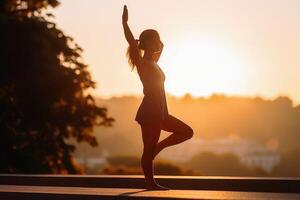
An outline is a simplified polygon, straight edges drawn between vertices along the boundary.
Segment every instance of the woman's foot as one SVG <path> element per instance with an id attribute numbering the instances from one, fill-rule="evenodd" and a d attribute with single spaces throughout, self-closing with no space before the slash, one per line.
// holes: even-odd
<path id="1" fill-rule="evenodd" d="M 149 190 L 170 190 L 170 188 L 162 186 L 156 183 L 149 183 L 151 184 L 147 183 L 146 184 L 146 189 Z"/>

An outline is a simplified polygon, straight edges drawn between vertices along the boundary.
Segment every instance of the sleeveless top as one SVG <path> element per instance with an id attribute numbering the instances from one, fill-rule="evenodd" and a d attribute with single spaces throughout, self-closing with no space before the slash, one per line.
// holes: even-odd
<path id="1" fill-rule="evenodd" d="M 140 123 L 149 122 L 160 122 L 165 119 L 169 115 L 168 111 L 166 98 L 164 86 L 165 77 L 164 73 L 156 63 L 152 61 L 145 61 L 150 62 L 152 66 L 142 66 L 145 67 L 141 69 L 137 68 L 140 79 L 143 85 L 143 90 L 144 96 L 136 114 L 135 120 Z"/>

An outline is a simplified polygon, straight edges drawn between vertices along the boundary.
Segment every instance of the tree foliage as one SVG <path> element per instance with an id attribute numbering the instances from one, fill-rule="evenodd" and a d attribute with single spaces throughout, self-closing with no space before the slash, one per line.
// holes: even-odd
<path id="1" fill-rule="evenodd" d="M 111 126 L 114 119 L 107 116 L 107 109 L 96 105 L 93 97 L 88 93 L 88 89 L 96 87 L 88 70 L 88 66 L 84 63 L 81 56 L 82 50 L 72 39 L 60 30 L 47 18 L 51 15 L 44 12 L 47 7 L 56 7 L 59 3 L 55 0 L 5 0 L 0 2 L 0 61 L 0 131 L 2 135 L 0 142 L 0 172 L 5 173 L 81 173 L 80 169 L 73 160 L 72 153 L 76 147 L 66 141 L 70 138 L 75 138 L 79 142 L 85 141 L 94 147 L 98 145 L 96 138 L 91 134 L 94 125 Z"/>

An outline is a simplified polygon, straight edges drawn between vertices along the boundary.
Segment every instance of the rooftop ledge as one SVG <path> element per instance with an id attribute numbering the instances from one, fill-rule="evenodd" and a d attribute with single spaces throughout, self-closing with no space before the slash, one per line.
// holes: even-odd
<path id="1" fill-rule="evenodd" d="M 148 191 L 144 189 L 120 188 L 101 188 L 79 187 L 68 187 L 46 186 L 40 186 L 0 185 L 0 199 L 7 200 L 79 200 L 110 200 L 114 199 L 123 200 L 150 200 L 154 199 L 173 200 L 183 199 L 192 200 L 198 199 L 207 200 L 300 200 L 300 194 L 292 193 L 272 193 L 254 192 L 220 191 L 196 190 L 178 190 L 156 191 Z"/>
<path id="2" fill-rule="evenodd" d="M 300 178 L 294 178 L 280 177 L 276 178 L 266 177 L 240 177 L 218 176 L 177 176 L 155 175 L 155 178 L 158 183 L 164 186 L 177 190 L 204 190 L 227 191 L 261 192 L 284 193 L 300 193 Z M 39 186 L 71 187 L 105 188 L 111 188 L 144 189 L 144 177 L 141 175 L 44 175 L 22 174 L 0 174 L 0 185 Z"/>

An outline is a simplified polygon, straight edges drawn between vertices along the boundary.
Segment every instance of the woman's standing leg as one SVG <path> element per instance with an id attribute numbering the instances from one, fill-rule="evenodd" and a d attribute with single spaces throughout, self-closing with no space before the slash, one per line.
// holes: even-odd
<path id="1" fill-rule="evenodd" d="M 141 159 L 141 163 L 145 178 L 146 184 L 147 189 L 168 189 L 156 183 L 154 179 L 153 168 L 153 156 L 155 147 L 158 143 L 161 130 L 160 128 L 160 124 L 156 123 L 157 124 L 153 123 L 154 124 L 141 124 L 143 143 L 144 144 L 142 157 Z"/>
<path id="2" fill-rule="evenodd" d="M 173 133 L 163 140 L 159 142 L 156 146 L 154 151 L 153 158 L 154 159 L 157 154 L 163 149 L 167 147 L 181 143 L 193 137 L 193 129 L 185 123 L 177 118 L 171 115 L 169 115 L 167 119 L 164 120 L 162 124 L 161 129 L 169 132 L 173 132 Z"/>

